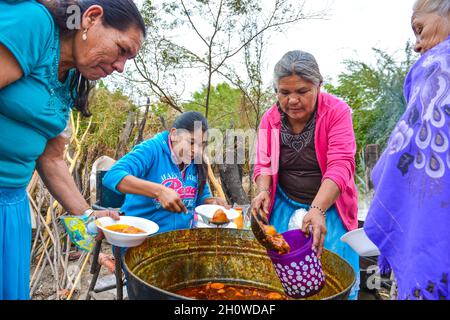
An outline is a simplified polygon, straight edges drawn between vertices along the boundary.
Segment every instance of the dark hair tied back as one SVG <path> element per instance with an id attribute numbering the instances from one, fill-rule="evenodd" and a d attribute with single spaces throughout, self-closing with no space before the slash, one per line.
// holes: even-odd
<path id="1" fill-rule="evenodd" d="M 69 28 L 68 24 L 73 14 L 73 10 L 68 10 L 70 6 L 77 5 L 80 9 L 81 16 L 90 7 L 94 5 L 98 5 L 102 7 L 104 12 L 103 19 L 103 24 L 108 27 L 111 27 L 120 31 L 124 31 L 133 26 L 138 27 L 142 32 L 145 38 L 146 34 L 145 23 L 138 9 L 132 0 L 37 0 L 48 9 L 56 23 L 59 27 L 63 36 L 70 36 L 77 31 Z M 88 105 L 88 101 L 89 93 L 95 85 L 95 81 L 90 81 L 86 78 L 77 70 L 71 80 L 71 86 L 72 96 L 75 101 L 75 109 L 79 110 L 84 116 L 90 116 Z"/>
<path id="2" fill-rule="evenodd" d="M 190 132 L 194 132 L 196 122 L 201 124 L 202 132 L 206 132 L 208 130 L 208 126 L 206 118 L 202 114 L 198 112 L 190 111 L 191 112 L 186 112 L 180 115 L 173 123 L 172 128 L 178 129 L 182 129 L 186 130 Z M 196 164 L 198 179 L 198 199 L 202 196 L 206 183 L 207 179 L 207 170 L 206 163 L 202 160 L 201 164 Z"/>

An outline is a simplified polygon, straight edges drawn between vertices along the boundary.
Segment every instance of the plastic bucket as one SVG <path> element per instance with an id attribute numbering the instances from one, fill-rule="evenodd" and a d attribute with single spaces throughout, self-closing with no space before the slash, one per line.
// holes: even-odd
<path id="1" fill-rule="evenodd" d="M 312 237 L 307 238 L 301 230 L 293 230 L 282 234 L 285 239 L 291 247 L 291 253 L 280 256 L 276 251 L 268 250 L 268 254 L 273 264 L 286 294 L 291 297 L 298 299 L 310 297 L 321 291 L 325 284 L 325 278 L 320 261 L 312 250 Z"/>

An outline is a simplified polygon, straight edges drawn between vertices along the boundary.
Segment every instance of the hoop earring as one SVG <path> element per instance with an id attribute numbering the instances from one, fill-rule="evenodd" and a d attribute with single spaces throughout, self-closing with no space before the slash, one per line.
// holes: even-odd
<path id="1" fill-rule="evenodd" d="M 87 40 L 87 33 L 88 29 L 85 29 L 83 32 L 82 36 L 82 40 L 85 41 Z"/>

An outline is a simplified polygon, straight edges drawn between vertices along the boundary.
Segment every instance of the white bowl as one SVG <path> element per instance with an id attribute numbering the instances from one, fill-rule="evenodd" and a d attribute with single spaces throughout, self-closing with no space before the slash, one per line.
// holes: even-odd
<path id="1" fill-rule="evenodd" d="M 211 221 L 216 211 L 220 209 L 223 210 L 229 220 L 231 221 L 239 217 L 241 214 L 237 211 L 233 209 L 226 209 L 225 207 L 217 205 L 201 205 L 196 208 L 195 211 L 197 213 L 206 221 L 209 222 Z"/>
<path id="2" fill-rule="evenodd" d="M 197 217 L 199 218 L 197 222 L 197 228 L 218 228 L 233 229 L 237 229 L 237 225 L 235 223 L 231 222 L 227 224 L 222 226 L 218 226 L 213 224 L 211 224 L 206 221 L 201 216 Z"/>
<path id="3" fill-rule="evenodd" d="M 127 216 L 121 216 L 120 220 L 116 221 L 109 217 L 105 217 L 99 218 L 96 222 L 98 228 L 100 228 L 103 232 L 107 241 L 111 244 L 120 247 L 133 247 L 138 246 L 143 243 L 148 236 L 155 233 L 159 230 L 159 226 L 155 223 L 147 219 L 137 217 Z M 138 228 L 142 229 L 146 233 L 138 234 L 128 234 L 112 231 L 104 228 L 116 224 L 124 224 Z"/>
<path id="4" fill-rule="evenodd" d="M 360 256 L 365 257 L 377 256 L 380 255 L 380 251 L 376 246 L 367 236 L 363 228 L 357 229 L 347 233 L 342 236 L 340 240 L 351 246 L 354 251 Z"/>

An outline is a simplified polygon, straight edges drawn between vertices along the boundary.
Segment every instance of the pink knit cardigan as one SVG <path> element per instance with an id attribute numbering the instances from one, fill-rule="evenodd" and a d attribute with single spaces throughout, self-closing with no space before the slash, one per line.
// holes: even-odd
<path id="1" fill-rule="evenodd" d="M 315 146 L 317 158 L 324 180 L 329 179 L 335 182 L 340 189 L 341 193 L 335 204 L 340 217 L 347 230 L 354 230 L 358 227 L 357 212 L 357 189 L 354 181 L 355 165 L 356 142 L 352 122 L 351 109 L 346 103 L 329 94 L 321 92 L 319 96 L 315 134 Z M 271 212 L 274 203 L 278 181 L 280 150 L 280 129 L 281 125 L 280 114 L 276 104 L 263 115 L 258 133 L 256 148 L 256 159 L 254 169 L 254 181 L 261 175 L 268 175 L 272 177 L 271 194 Z"/>

